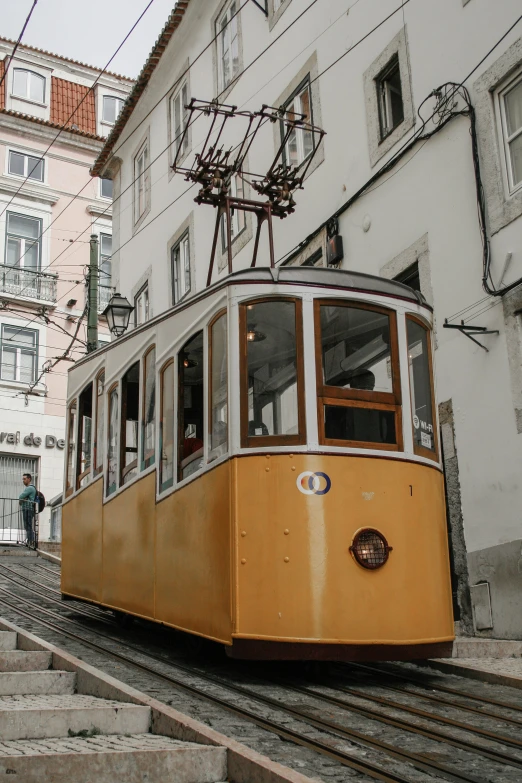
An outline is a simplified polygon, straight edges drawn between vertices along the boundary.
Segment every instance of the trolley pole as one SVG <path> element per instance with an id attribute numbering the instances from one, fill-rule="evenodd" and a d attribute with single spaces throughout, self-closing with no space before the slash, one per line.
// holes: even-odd
<path id="1" fill-rule="evenodd" d="M 90 238 L 90 259 L 88 279 L 87 320 L 87 353 L 91 352 L 97 349 L 98 345 L 98 279 L 99 275 L 98 262 L 98 235 L 92 234 Z"/>

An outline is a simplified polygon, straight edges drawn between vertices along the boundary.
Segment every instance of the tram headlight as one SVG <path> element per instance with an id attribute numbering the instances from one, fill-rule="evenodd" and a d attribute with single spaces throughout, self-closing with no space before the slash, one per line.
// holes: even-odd
<path id="1" fill-rule="evenodd" d="M 349 549 L 358 564 L 367 569 L 376 569 L 384 565 L 388 559 L 389 553 L 392 549 L 388 544 L 386 539 L 379 531 L 370 528 L 366 528 L 357 532 Z"/>

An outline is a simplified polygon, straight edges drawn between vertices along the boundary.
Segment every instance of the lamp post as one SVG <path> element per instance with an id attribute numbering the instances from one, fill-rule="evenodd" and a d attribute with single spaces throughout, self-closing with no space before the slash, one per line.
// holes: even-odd
<path id="1" fill-rule="evenodd" d="M 125 332 L 128 327 L 131 313 L 135 308 L 130 304 L 128 300 L 119 293 L 114 293 L 102 314 L 106 317 L 110 331 L 115 337 L 119 337 Z"/>

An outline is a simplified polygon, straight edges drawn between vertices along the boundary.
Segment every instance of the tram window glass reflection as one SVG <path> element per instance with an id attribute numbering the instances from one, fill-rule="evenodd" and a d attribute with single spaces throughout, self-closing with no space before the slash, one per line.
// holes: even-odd
<path id="1" fill-rule="evenodd" d="M 76 422 L 77 404 L 75 399 L 69 406 L 68 421 L 67 459 L 66 490 L 66 496 L 70 495 L 74 489 L 75 455 L 76 427 Z"/>
<path id="2" fill-rule="evenodd" d="M 91 462 L 92 410 L 92 399 L 93 385 L 91 382 L 82 392 L 79 397 L 78 416 L 78 440 L 77 463 L 77 489 L 86 486 L 90 480 Z"/>
<path id="3" fill-rule="evenodd" d="M 262 437 L 281 437 L 286 444 L 300 443 L 304 437 L 304 423 L 301 419 L 303 412 L 300 394 L 302 383 L 302 333 L 301 300 L 268 300 L 261 302 L 243 305 L 241 326 L 246 355 L 246 406 L 243 400 L 243 445 L 255 446 Z"/>
<path id="4" fill-rule="evenodd" d="M 144 358 L 144 399 L 143 422 L 142 447 L 141 468 L 142 470 L 154 464 L 155 458 L 155 349 L 153 346 L 146 354 Z"/>
<path id="5" fill-rule="evenodd" d="M 324 417 L 325 437 L 332 440 L 339 440 L 363 443 L 396 444 L 395 417 L 395 412 L 391 410 L 352 406 L 324 405 Z"/>
<path id="6" fill-rule="evenodd" d="M 350 389 L 365 390 L 392 393 L 391 351 L 390 346 L 390 320 L 388 315 L 380 312 L 349 306 L 336 306 L 324 305 L 320 307 L 321 346 L 323 362 L 324 385 Z"/>
<path id="7" fill-rule="evenodd" d="M 117 472 L 118 450 L 118 432 L 119 428 L 118 415 L 118 387 L 116 386 L 108 393 L 108 439 L 107 460 L 108 464 L 107 481 L 107 495 L 114 493 L 117 488 Z"/>
<path id="8" fill-rule="evenodd" d="M 203 371 L 203 332 L 201 331 L 189 340 L 178 354 L 178 378 L 179 384 L 178 407 L 178 480 L 182 480 L 190 476 L 202 467 L 204 451 L 204 394 Z"/>
<path id="9" fill-rule="evenodd" d="M 427 450 L 429 456 L 433 457 L 436 451 L 432 386 L 431 381 L 432 374 L 429 335 L 428 329 L 412 318 L 407 316 L 408 359 L 413 426 L 414 451 Z"/>
<path id="10" fill-rule="evenodd" d="M 209 462 L 227 453 L 228 447 L 228 366 L 227 343 L 227 316 L 226 311 L 214 321 L 210 328 L 210 347 L 211 381 L 210 396 L 211 400 L 210 413 L 210 439 Z"/>
<path id="11" fill-rule="evenodd" d="M 161 408 L 160 431 L 160 492 L 173 486 L 174 478 L 174 362 L 171 360 L 161 373 Z"/>
<path id="12" fill-rule="evenodd" d="M 94 476 L 98 475 L 103 470 L 103 454 L 104 432 L 105 419 L 104 396 L 104 391 L 105 373 L 101 372 L 98 376 L 95 383 L 96 405 L 96 425 L 94 451 Z"/>
<path id="13" fill-rule="evenodd" d="M 140 403 L 140 365 L 137 361 L 129 369 L 122 378 L 121 434 L 120 446 L 121 454 L 121 481 L 122 485 L 127 483 L 138 474 L 138 434 Z"/>

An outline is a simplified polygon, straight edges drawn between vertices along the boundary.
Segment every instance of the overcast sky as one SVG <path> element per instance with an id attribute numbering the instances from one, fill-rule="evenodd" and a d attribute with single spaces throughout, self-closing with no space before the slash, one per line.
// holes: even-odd
<path id="1" fill-rule="evenodd" d="M 102 69 L 148 4 L 150 0 L 38 0 L 24 35 L 22 42 Z M 175 4 L 175 0 L 154 0 L 135 30 L 109 67 L 110 71 L 133 77 L 137 76 L 168 17 Z M 17 40 L 34 0 L 0 0 L 0 36 Z"/>

